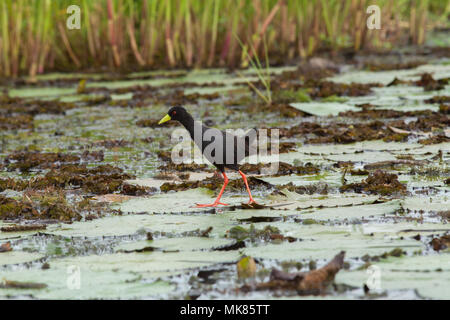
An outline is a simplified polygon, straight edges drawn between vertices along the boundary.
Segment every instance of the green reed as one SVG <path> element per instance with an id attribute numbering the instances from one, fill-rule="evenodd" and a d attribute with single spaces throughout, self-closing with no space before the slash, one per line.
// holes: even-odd
<path id="1" fill-rule="evenodd" d="M 0 76 L 16 77 L 22 74 L 34 75 L 51 70 L 66 71 L 93 69 L 106 66 L 113 70 L 189 67 L 203 67 L 224 66 L 232 68 L 247 65 L 254 55 L 264 56 L 263 38 L 267 40 L 267 52 L 275 64 L 300 57 L 304 58 L 313 55 L 319 50 L 337 51 L 344 48 L 353 50 L 387 48 L 406 43 L 420 45 L 424 43 L 428 31 L 435 27 L 448 27 L 449 0 L 242 0 L 95 0 L 1 0 L 0 5 Z M 382 30 L 368 30 L 366 26 L 366 7 L 371 4 L 380 5 L 382 13 Z M 81 30 L 68 30 L 66 26 L 67 7 L 74 4 L 81 8 Z M 234 34 L 245 44 L 240 46 Z M 245 55 L 243 47 L 248 50 Z"/>

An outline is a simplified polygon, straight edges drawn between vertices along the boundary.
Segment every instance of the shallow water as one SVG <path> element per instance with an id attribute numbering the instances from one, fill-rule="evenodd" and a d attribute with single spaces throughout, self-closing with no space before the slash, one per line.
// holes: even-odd
<path id="1" fill-rule="evenodd" d="M 310 163 L 320 169 L 319 174 L 268 176 L 259 177 L 276 188 L 290 183 L 309 192 L 283 190 L 276 194 L 258 186 L 254 191 L 255 200 L 266 205 L 279 204 L 278 207 L 255 210 L 241 209 L 240 204 L 247 201 L 245 190 L 226 190 L 224 200 L 236 208 L 212 210 L 190 208 L 198 202 L 211 202 L 217 192 L 201 188 L 125 198 L 108 202 L 97 219 L 76 221 L 72 223 L 53 221 L 42 231 L 0 232 L 0 244 L 10 241 L 13 251 L 0 253 L 0 278 L 12 281 L 44 283 L 46 288 L 0 288 L 1 298 L 81 299 L 86 298 L 199 298 L 299 298 L 295 292 L 271 292 L 235 293 L 246 282 L 237 277 L 236 262 L 245 254 L 257 260 L 257 276 L 246 283 L 267 281 L 272 267 L 282 269 L 286 262 L 302 262 L 301 271 L 308 271 L 311 260 L 321 267 L 342 250 L 346 251 L 347 267 L 339 272 L 335 280 L 337 287 L 327 290 L 328 295 L 308 298 L 354 298 L 450 299 L 450 262 L 448 249 L 435 253 L 429 241 L 450 232 L 450 223 L 439 213 L 448 212 L 450 187 L 443 182 L 449 175 L 450 142 L 427 145 L 417 143 L 417 137 L 404 142 L 364 141 L 347 144 L 309 144 L 302 135 L 280 139 L 296 143 L 295 151 L 279 154 L 279 160 L 291 164 Z M 79 154 L 86 150 L 104 152 L 103 161 L 85 161 L 89 167 L 110 164 L 134 175 L 133 184 L 160 187 L 165 181 L 154 179 L 162 162 L 156 152 L 171 149 L 174 143 L 169 140 L 173 127 L 138 127 L 135 122 L 142 119 L 159 119 L 168 111 L 167 101 L 156 102 L 148 97 L 138 98 L 133 85 L 148 85 L 170 95 L 180 89 L 186 94 L 219 94 L 213 99 L 201 97 L 185 106 L 195 117 L 221 129 L 263 127 L 284 128 L 306 121 L 328 124 L 336 122 L 356 123 L 364 121 L 339 115 L 342 111 L 359 110 L 358 104 L 369 103 L 378 108 L 402 111 L 421 110 L 439 111 L 439 105 L 423 102 L 432 96 L 450 96 L 450 85 L 439 91 L 424 92 L 423 88 L 411 85 L 375 88 L 370 95 L 349 98 L 345 103 L 331 102 L 290 103 L 294 107 L 312 115 L 304 119 L 285 117 L 272 110 L 248 113 L 245 105 L 226 104 L 243 96 L 256 103 L 257 99 L 238 75 L 218 69 L 192 72 L 136 73 L 117 81 L 104 81 L 104 75 L 47 75 L 38 77 L 35 85 L 10 89 L 10 96 L 32 99 L 70 101 L 76 105 L 62 115 L 48 114 L 36 115 L 33 120 L 34 129 L 2 131 L 1 158 L 21 149 Z M 339 191 L 342 185 L 364 181 L 368 175 L 346 175 L 337 162 L 352 162 L 355 170 L 380 161 L 395 161 L 399 155 L 426 162 L 415 175 L 410 164 L 382 169 L 398 175 L 398 180 L 406 186 L 405 194 L 394 196 Z M 379 82 L 386 85 L 396 77 L 405 80 L 417 80 L 417 74 L 430 71 L 437 80 L 450 75 L 450 65 L 437 62 L 414 69 L 384 72 L 346 71 L 329 79 L 338 82 Z M 269 225 L 278 228 L 282 236 L 296 238 L 294 242 L 246 239 L 245 246 L 234 250 L 216 250 L 237 243 L 229 237 L 231 229 L 237 226 L 248 228 L 252 224 L 259 230 Z M 68 83 L 62 88 L 45 85 L 45 80 L 89 78 L 86 89 L 107 88 L 77 94 L 78 82 Z M 34 169 L 26 174 L 4 168 L 0 176 L 27 179 L 45 174 L 49 169 Z M 111 94 L 112 100 L 87 106 L 86 97 Z M 107 140 L 126 140 L 127 145 L 108 148 L 96 143 Z M 82 197 L 97 201 L 94 195 L 74 188 L 66 196 Z M 1 194 L 21 199 L 22 193 L 6 190 Z M 397 248 L 403 251 L 403 255 L 379 257 Z M 373 284 L 370 296 L 364 293 L 364 284 Z M 194 85 L 173 89 L 170 84 L 190 83 Z M 202 180 L 204 176 L 191 173 L 190 181 Z M 0 228 L 20 222 L 2 220 Z M 272 69 L 274 75 L 296 68 Z M 328 186 L 325 194 L 317 192 L 319 184 Z M 370 274 L 368 261 L 376 272 Z M 231 179 L 239 179 L 238 175 L 229 174 Z M 257 79 L 250 72 L 249 80 Z M 208 83 L 214 86 L 198 87 Z"/>

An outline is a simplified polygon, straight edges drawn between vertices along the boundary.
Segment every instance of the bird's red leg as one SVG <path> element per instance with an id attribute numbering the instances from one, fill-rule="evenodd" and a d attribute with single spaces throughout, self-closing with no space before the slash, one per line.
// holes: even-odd
<path id="1" fill-rule="evenodd" d="M 253 198 L 251 194 L 251 192 L 248 185 L 247 179 L 245 175 L 242 171 L 239 170 L 239 172 L 241 175 L 244 181 L 246 188 L 248 192 L 249 198 L 250 199 L 248 203 L 250 204 L 252 203 L 256 203 L 256 202 Z"/>
<path id="2" fill-rule="evenodd" d="M 224 183 L 220 192 L 214 203 L 210 204 L 198 204 L 195 206 L 199 208 L 204 207 L 217 207 L 218 205 L 222 205 L 226 206 L 229 204 L 222 203 L 221 204 L 220 199 L 229 181 L 228 177 L 226 175 L 224 171 L 223 173 Z"/>

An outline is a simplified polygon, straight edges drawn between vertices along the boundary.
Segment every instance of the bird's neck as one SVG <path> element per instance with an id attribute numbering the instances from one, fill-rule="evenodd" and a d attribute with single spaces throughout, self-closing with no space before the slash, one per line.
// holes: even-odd
<path id="1" fill-rule="evenodd" d="M 187 130 L 190 134 L 193 139 L 195 127 L 196 126 L 196 122 L 190 114 L 189 113 L 179 121 Z"/>

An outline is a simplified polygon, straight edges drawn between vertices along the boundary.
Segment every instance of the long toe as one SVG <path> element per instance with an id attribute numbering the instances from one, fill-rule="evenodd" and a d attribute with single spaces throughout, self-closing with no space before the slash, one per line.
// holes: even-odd
<path id="1" fill-rule="evenodd" d="M 224 203 L 218 202 L 214 202 L 216 203 L 208 204 L 196 204 L 197 209 L 198 208 L 211 207 L 216 207 L 220 205 L 227 206 L 229 205 Z"/>
<path id="2" fill-rule="evenodd" d="M 198 208 L 211 207 L 215 207 L 218 205 L 214 203 L 212 204 L 196 204 L 197 209 Z"/>

